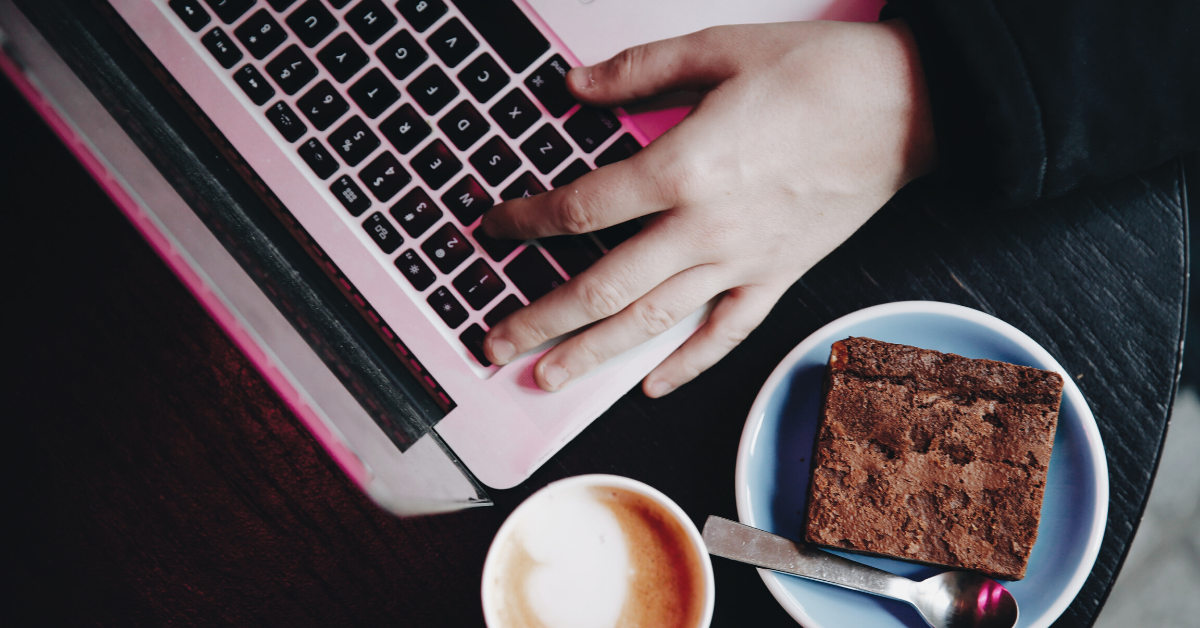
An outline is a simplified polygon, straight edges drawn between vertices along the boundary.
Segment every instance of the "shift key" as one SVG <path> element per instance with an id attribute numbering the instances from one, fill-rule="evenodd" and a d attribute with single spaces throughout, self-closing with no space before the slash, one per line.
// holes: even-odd
<path id="1" fill-rule="evenodd" d="M 509 264 L 504 267 L 504 273 L 516 286 L 529 302 L 532 302 L 566 282 L 561 275 L 550 264 L 543 255 L 538 247 L 530 246 L 517 255 Z"/>

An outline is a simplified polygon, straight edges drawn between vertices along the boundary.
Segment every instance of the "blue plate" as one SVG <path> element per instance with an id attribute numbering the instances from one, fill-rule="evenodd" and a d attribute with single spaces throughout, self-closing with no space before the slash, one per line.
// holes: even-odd
<path id="1" fill-rule="evenodd" d="M 956 305 L 921 301 L 892 303 L 868 308 L 838 319 L 809 336 L 786 357 L 768 379 L 751 409 L 740 445 L 736 473 L 736 499 L 741 522 L 794 540 L 800 537 L 825 368 L 832 343 L 850 336 L 861 336 L 978 358 L 985 358 L 1056 371 L 1063 376 L 1065 384 L 1037 539 L 1024 580 L 1004 583 L 1019 603 L 1021 628 L 1044 628 L 1057 619 L 1081 588 L 1097 556 L 1106 521 L 1109 489 L 1105 455 L 1095 420 L 1074 380 L 1044 349 L 1019 330 L 987 314 Z M 923 628 L 928 625 L 906 604 L 762 569 L 758 570 L 770 590 L 791 616 L 807 628 L 854 626 Z M 848 558 L 919 581 L 944 570 L 901 561 L 841 553 Z"/>

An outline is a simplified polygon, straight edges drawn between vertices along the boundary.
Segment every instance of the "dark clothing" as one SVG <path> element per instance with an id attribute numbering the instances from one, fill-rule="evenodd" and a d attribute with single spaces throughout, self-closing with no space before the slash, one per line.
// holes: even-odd
<path id="1" fill-rule="evenodd" d="M 936 185 L 995 207 L 1011 207 L 1062 194 L 1077 187 L 1131 173 L 1200 148 L 1200 1 L 1172 0 L 1131 1 L 1079 0 L 890 0 L 880 18 L 904 17 L 915 35 L 927 79 L 939 151 L 939 172 L 932 177 Z"/>

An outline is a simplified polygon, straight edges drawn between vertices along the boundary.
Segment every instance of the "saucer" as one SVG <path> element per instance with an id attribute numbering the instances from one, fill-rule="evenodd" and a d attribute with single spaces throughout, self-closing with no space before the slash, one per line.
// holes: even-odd
<path id="1" fill-rule="evenodd" d="M 1045 628 L 1058 618 L 1080 590 L 1097 557 L 1106 523 L 1109 493 L 1106 459 L 1095 419 L 1073 379 L 1044 348 L 1014 327 L 985 313 L 960 306 L 936 302 L 915 301 L 891 303 L 867 308 L 838 319 L 816 331 L 791 351 L 771 374 L 753 404 L 740 442 L 735 479 L 737 508 L 741 522 L 797 541 L 801 536 L 824 374 L 832 343 L 852 335 L 978 358 L 992 359 L 1059 372 L 1065 381 L 1036 542 L 1023 581 L 1002 582 L 1017 600 L 1020 611 L 1019 628 Z M 924 628 L 928 625 L 905 603 L 762 569 L 758 571 L 769 589 L 785 610 L 805 628 L 855 626 Z M 946 569 L 889 559 L 834 552 L 848 558 L 920 581 Z"/>

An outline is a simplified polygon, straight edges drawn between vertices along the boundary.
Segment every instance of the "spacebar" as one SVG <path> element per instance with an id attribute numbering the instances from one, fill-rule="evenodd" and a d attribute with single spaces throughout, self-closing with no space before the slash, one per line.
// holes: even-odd
<path id="1" fill-rule="evenodd" d="M 528 67 L 550 48 L 548 41 L 521 10 L 510 0 L 452 0 L 462 14 L 484 38 L 514 73 L 520 73 Z"/>

